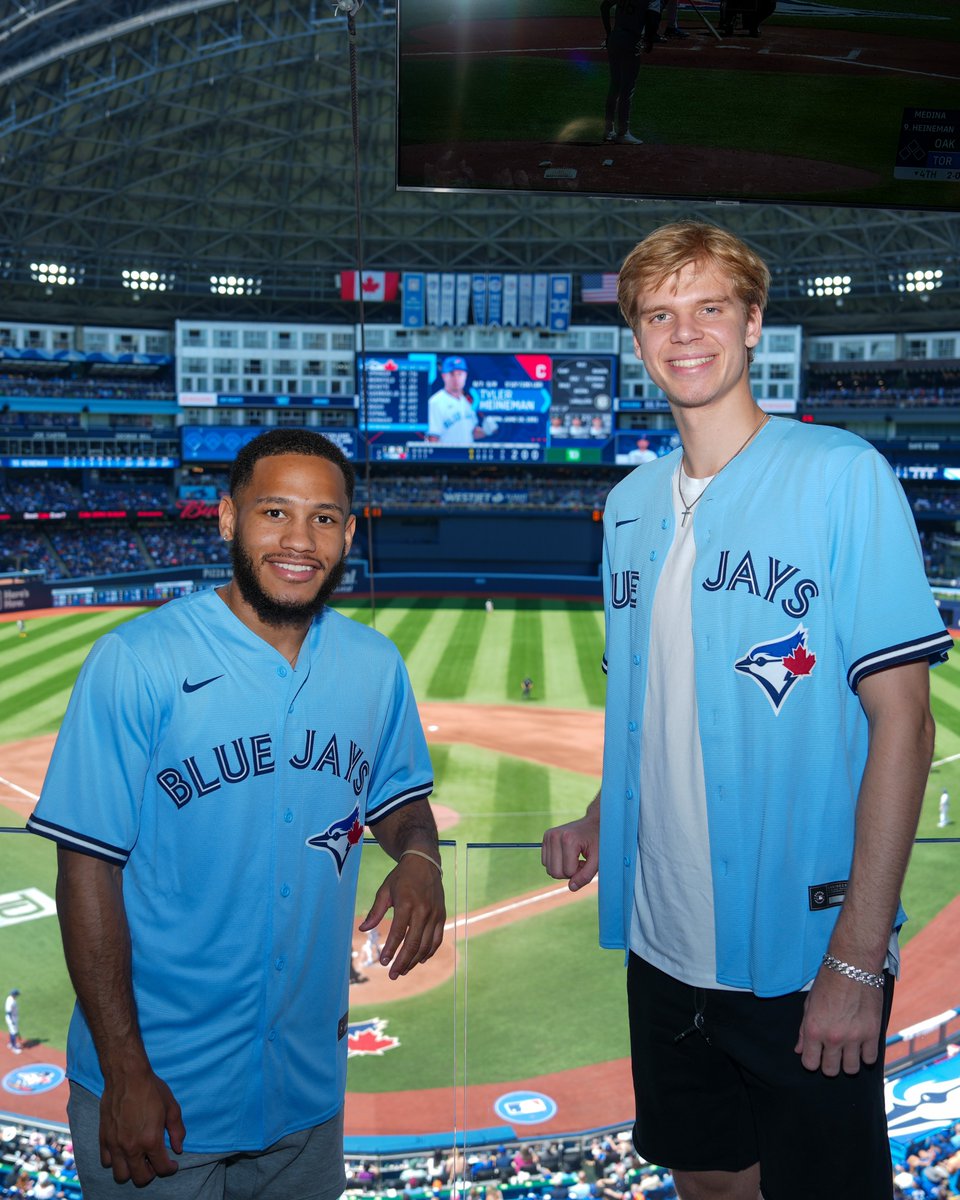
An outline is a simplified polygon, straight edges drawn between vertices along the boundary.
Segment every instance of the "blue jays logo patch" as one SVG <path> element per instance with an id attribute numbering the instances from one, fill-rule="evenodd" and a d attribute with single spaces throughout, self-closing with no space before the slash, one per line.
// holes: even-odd
<path id="1" fill-rule="evenodd" d="M 341 875 L 350 849 L 361 841 L 363 836 L 363 826 L 359 819 L 359 807 L 355 806 L 353 812 L 348 816 L 332 824 L 324 831 L 307 839 L 306 845 L 328 852 L 336 863 L 338 875 Z"/>
<path id="2" fill-rule="evenodd" d="M 930 1132 L 944 1128 L 960 1118 L 960 1054 L 956 1054 L 931 1065 L 925 1065 L 906 1075 L 887 1081 L 885 1085 L 885 1103 L 890 1137 L 906 1142 Z"/>
<path id="3" fill-rule="evenodd" d="M 775 714 L 778 714 L 787 696 L 800 679 L 810 675 L 816 663 L 816 656 L 807 650 L 807 629 L 799 624 L 794 631 L 783 639 L 757 643 L 741 658 L 734 663 L 735 669 L 751 678 L 764 692 Z"/>
<path id="4" fill-rule="evenodd" d="M 381 1056 L 387 1051 L 395 1048 L 400 1045 L 399 1039 L 386 1033 L 387 1020 L 379 1018 L 373 1018 L 366 1021 L 351 1023 L 348 1028 L 348 1057 L 367 1055 Z"/>

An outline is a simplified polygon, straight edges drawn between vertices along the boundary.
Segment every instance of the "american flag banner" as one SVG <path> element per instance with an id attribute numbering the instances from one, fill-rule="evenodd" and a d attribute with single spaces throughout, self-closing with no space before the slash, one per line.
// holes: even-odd
<path id="1" fill-rule="evenodd" d="M 581 276 L 581 301 L 585 303 L 617 303 L 617 285 L 618 277 L 617 273 L 586 273 Z"/>

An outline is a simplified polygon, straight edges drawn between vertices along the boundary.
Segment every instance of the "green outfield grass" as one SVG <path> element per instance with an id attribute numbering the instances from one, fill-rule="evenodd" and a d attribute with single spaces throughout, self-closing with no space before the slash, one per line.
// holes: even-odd
<path id="1" fill-rule="evenodd" d="M 361 1005 L 351 1015 L 387 1017 L 388 1031 L 413 1053 L 351 1061 L 351 1088 L 376 1091 L 408 1086 L 445 1086 L 451 1081 L 451 1048 L 456 1035 L 458 1060 L 472 1082 L 509 1079 L 534 1039 L 539 1072 L 625 1055 L 621 956 L 596 949 L 596 902 L 588 901 L 569 909 L 530 917 L 512 927 L 470 936 L 468 975 L 424 995 L 372 1009 Z M 603 616 L 598 604 L 498 600 L 491 615 L 478 600 L 393 600 L 378 605 L 375 625 L 402 648 L 419 699 L 584 709 L 603 705 Z M 465 850 L 467 843 L 537 843 L 545 827 L 577 817 L 596 788 L 596 778 L 466 746 L 434 744 L 435 800 L 458 813 L 458 823 L 443 834 L 456 845 L 443 847 L 449 915 L 505 901 L 546 884 L 536 849 Z M 0 625 L 0 777 L 5 744 L 57 729 L 79 666 L 97 636 L 136 614 L 128 610 L 30 619 L 28 639 L 18 639 L 14 624 Z M 0 929 L 1 986 L 21 986 L 24 1035 L 62 1048 L 72 1000 L 54 920 L 46 918 Z M 938 723 L 936 762 L 927 789 L 919 836 L 956 835 L 960 829 L 960 760 L 943 762 L 960 753 L 960 665 L 951 660 L 931 674 L 934 712 Z M 960 846 L 941 844 L 916 847 L 903 898 L 911 917 L 904 936 L 911 937 L 956 894 Z M 0 874 L 5 892 L 31 886 L 53 896 L 56 860 L 52 846 L 27 834 L 0 836 Z M 385 869 L 380 850 L 365 848 L 356 911 L 364 914 Z M 955 824 L 937 831 L 937 799 L 945 787 L 954 798 Z M 535 680 L 534 700 L 521 701 L 519 683 L 526 674 Z M 353 603 L 343 610 L 355 619 L 370 623 L 370 609 Z M 0 808 L 0 824 L 22 826 L 22 818 Z M 546 1026 L 565 1029 L 563 1040 L 540 1036 Z M 455 1021 L 454 1006 L 466 1019 L 466 1033 Z"/>

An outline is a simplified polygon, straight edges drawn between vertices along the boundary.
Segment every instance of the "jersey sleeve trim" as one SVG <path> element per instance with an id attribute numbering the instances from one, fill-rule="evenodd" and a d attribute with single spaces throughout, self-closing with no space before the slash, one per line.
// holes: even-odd
<path id="1" fill-rule="evenodd" d="M 33 814 L 27 820 L 26 827 L 29 831 L 43 837 L 48 838 L 67 849 L 73 850 L 124 867 L 129 857 L 129 851 L 45 820 Z"/>
<path id="2" fill-rule="evenodd" d="M 434 784 L 432 779 L 425 783 L 406 789 L 366 812 L 366 823 L 372 826 L 393 812 L 415 801 L 428 798 L 433 789 Z"/>
<path id="3" fill-rule="evenodd" d="M 945 661 L 954 642 L 947 631 L 943 630 L 931 635 L 906 642 L 874 652 L 861 658 L 851 665 L 847 673 L 847 683 L 853 692 L 857 692 L 860 683 L 865 676 L 889 667 L 903 664 L 920 659 L 926 659 L 933 665 Z"/>
<path id="4" fill-rule="evenodd" d="M 605 654 L 604 654 L 601 661 L 601 669 L 603 674 L 608 674 L 608 662 Z"/>

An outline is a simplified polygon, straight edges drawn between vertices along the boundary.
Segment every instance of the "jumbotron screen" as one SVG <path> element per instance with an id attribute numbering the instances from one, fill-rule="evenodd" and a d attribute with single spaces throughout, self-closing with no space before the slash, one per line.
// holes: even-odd
<path id="1" fill-rule="evenodd" d="M 361 414 L 373 460 L 507 462 L 601 461 L 605 447 L 611 442 L 615 362 L 613 356 L 483 353 L 449 354 L 438 351 L 366 356 L 365 362 L 358 357 L 358 371 L 365 370 L 366 405 Z"/>

